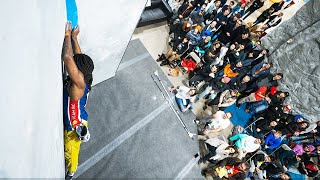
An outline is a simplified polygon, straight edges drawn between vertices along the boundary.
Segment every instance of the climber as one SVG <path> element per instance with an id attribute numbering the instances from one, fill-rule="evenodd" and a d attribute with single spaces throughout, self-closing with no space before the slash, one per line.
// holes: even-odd
<path id="1" fill-rule="evenodd" d="M 67 71 L 68 75 L 64 83 L 64 94 L 63 98 L 64 112 L 64 145 L 65 157 L 67 172 L 65 179 L 72 179 L 78 165 L 78 158 L 80 147 L 81 142 L 87 142 L 90 138 L 88 127 L 88 115 L 85 110 L 88 94 L 91 89 L 92 79 L 93 81 L 92 74 L 94 67 L 92 59 L 87 55 L 81 53 L 80 47 L 78 43 L 77 37 L 79 33 L 79 26 L 71 30 L 71 24 L 69 21 L 66 25 L 65 34 L 61 58 L 63 61 Z M 74 52 L 72 52 L 72 40 L 73 41 L 74 49 L 73 47 Z"/>

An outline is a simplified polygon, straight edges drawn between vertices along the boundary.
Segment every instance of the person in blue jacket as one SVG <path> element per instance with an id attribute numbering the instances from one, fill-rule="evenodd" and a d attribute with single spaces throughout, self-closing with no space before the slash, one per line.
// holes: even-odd
<path id="1" fill-rule="evenodd" d="M 265 139 L 265 142 L 264 149 L 268 155 L 269 154 L 273 152 L 271 151 L 273 151 L 281 145 L 281 139 L 282 133 L 281 131 L 271 132 Z"/>

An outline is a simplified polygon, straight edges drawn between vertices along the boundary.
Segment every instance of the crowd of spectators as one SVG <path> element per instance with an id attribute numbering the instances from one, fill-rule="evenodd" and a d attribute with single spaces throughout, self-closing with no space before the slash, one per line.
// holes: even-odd
<path id="1" fill-rule="evenodd" d="M 194 121 L 198 126 L 198 135 L 199 141 L 203 142 L 206 148 L 206 154 L 202 154 L 199 162 L 202 166 L 202 174 L 207 179 L 235 179 L 239 180 L 247 178 L 256 179 L 295 179 L 291 176 L 306 176 L 313 177 L 317 176 L 319 168 L 313 157 L 318 157 L 320 145 L 316 140 L 320 135 L 320 122 L 313 123 L 301 115 L 294 112 L 290 105 L 286 105 L 285 101 L 290 93 L 279 90 L 281 85 L 280 81 L 285 78 L 282 73 L 272 71 L 273 64 L 269 58 L 269 50 L 264 48 L 260 40 L 267 34 L 266 30 L 276 26 L 282 21 L 284 9 L 290 7 L 291 1 L 283 1 L 274 3 L 269 7 L 265 7 L 265 0 L 177 0 L 169 2 L 174 10 L 174 14 L 169 22 L 170 30 L 169 50 L 157 59 L 161 66 L 169 66 L 172 70 L 176 70 L 188 76 L 184 86 L 172 87 L 171 91 L 176 93 L 176 102 L 182 112 L 191 111 L 193 103 L 204 102 L 203 110 L 211 109 L 213 114 L 209 118 L 199 119 Z M 244 20 L 261 8 L 265 10 L 251 22 L 245 24 Z M 234 124 L 230 138 L 218 134 Z M 237 126 L 234 121 L 246 122 Z"/>

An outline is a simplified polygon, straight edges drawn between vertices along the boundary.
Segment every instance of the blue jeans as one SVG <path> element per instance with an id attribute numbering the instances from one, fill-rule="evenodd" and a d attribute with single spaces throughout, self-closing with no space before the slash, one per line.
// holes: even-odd
<path id="1" fill-rule="evenodd" d="M 198 95 L 198 96 L 199 99 L 203 99 L 205 96 L 209 94 L 212 89 L 212 87 L 211 86 L 207 86 L 207 87 L 203 92 Z M 210 99 L 214 99 L 215 98 L 217 94 L 215 93 L 211 93 L 210 95 Z"/>
<path id="2" fill-rule="evenodd" d="M 268 108 L 269 106 L 268 102 L 264 99 L 262 101 L 254 102 L 255 103 L 250 103 L 250 105 L 248 107 L 249 111 L 255 114 Z"/>
<path id="3" fill-rule="evenodd" d="M 189 109 L 191 110 L 192 108 L 192 104 L 190 100 L 191 99 L 186 99 L 186 105 L 183 104 L 183 100 L 180 98 L 175 97 L 176 102 L 180 110 L 182 110 L 186 109 L 186 107 L 189 103 L 191 105 Z"/>

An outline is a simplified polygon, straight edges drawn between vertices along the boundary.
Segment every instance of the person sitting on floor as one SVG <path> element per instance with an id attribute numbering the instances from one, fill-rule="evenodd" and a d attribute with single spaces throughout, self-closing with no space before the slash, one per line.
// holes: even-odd
<path id="1" fill-rule="evenodd" d="M 230 112 L 225 113 L 224 111 L 217 111 L 216 113 L 212 115 L 212 119 L 210 119 L 210 121 L 206 123 L 203 133 L 205 137 L 209 138 L 213 137 L 217 135 L 216 132 L 222 131 L 222 130 L 227 128 L 231 123 L 230 118 L 232 117 L 232 113 Z M 201 140 L 201 136 L 197 138 L 200 138 Z"/>
<path id="2" fill-rule="evenodd" d="M 237 148 L 233 146 L 231 146 L 225 141 L 216 136 L 217 137 L 210 138 L 205 141 L 206 143 L 207 148 L 209 152 L 203 157 L 199 159 L 199 162 L 204 162 L 208 161 L 213 164 L 215 164 L 219 161 L 231 156 L 232 156 L 237 153 Z"/>
<path id="3" fill-rule="evenodd" d="M 309 177 L 313 177 L 317 176 L 319 169 L 318 165 L 313 162 L 309 160 L 310 161 L 305 161 L 304 163 L 300 162 L 299 165 L 298 169 L 301 174 L 305 174 Z"/>
<path id="4" fill-rule="evenodd" d="M 239 156 L 237 157 L 241 158 L 244 157 L 246 153 L 251 153 L 259 149 L 261 144 L 261 139 L 257 138 L 255 138 L 246 134 L 237 134 L 229 138 L 231 142 L 232 141 L 235 141 L 235 145 L 239 150 Z"/>
<path id="5" fill-rule="evenodd" d="M 271 154 L 272 152 L 273 151 L 281 145 L 281 139 L 282 141 L 281 137 L 282 135 L 281 131 L 275 131 L 277 132 L 272 132 L 268 135 L 266 136 L 265 141 L 264 150 L 265 150 L 267 154 Z"/>
<path id="6" fill-rule="evenodd" d="M 192 28 L 192 22 L 190 21 L 183 21 L 183 22 L 176 24 L 170 27 L 170 30 L 169 35 L 173 33 L 173 38 L 170 40 L 169 45 L 171 45 L 175 43 L 179 43 L 186 35 Z"/>
<path id="7" fill-rule="evenodd" d="M 247 87 L 246 92 L 251 92 L 255 91 L 261 87 L 265 86 L 268 87 L 274 86 L 277 87 L 278 85 L 278 81 L 284 78 L 282 73 L 276 73 L 274 74 L 269 74 L 266 76 L 264 76 L 260 77 L 251 83 L 250 86 Z"/>
<path id="8" fill-rule="evenodd" d="M 192 77 L 189 81 L 189 86 L 191 86 L 195 85 L 196 82 L 201 81 L 209 81 L 213 79 L 214 77 L 215 79 L 215 74 L 217 71 L 217 67 L 213 65 L 207 65 L 203 67 L 197 72 L 197 74 Z"/>
<path id="9" fill-rule="evenodd" d="M 273 92 L 268 93 L 266 97 L 263 100 L 256 102 L 251 103 L 248 107 L 247 107 L 250 112 L 257 113 L 262 111 L 266 109 L 270 106 L 276 107 L 280 107 L 285 99 L 285 98 L 289 96 L 289 93 L 287 92 L 278 91 L 274 93 L 271 93 Z M 270 90 L 271 92 L 271 87 Z M 275 90 L 275 87 L 274 88 Z"/>
<path id="10" fill-rule="evenodd" d="M 270 74 L 270 70 L 273 66 L 273 64 L 271 63 L 267 63 L 263 61 L 262 62 L 252 67 L 248 73 L 248 75 L 249 75 L 254 78 L 256 79 L 260 77 L 260 76 L 264 76 L 268 74 Z"/>
<path id="11" fill-rule="evenodd" d="M 219 92 L 222 92 L 228 89 L 230 89 L 230 87 L 228 83 L 230 82 L 230 78 L 225 76 L 225 77 L 214 78 L 208 82 L 208 85 L 205 90 L 201 93 L 200 93 L 198 98 L 201 99 L 209 95 L 209 99 L 214 99 Z"/>
<path id="12" fill-rule="evenodd" d="M 282 134 L 289 136 L 297 136 L 301 133 L 300 132 L 308 128 L 309 124 L 307 121 L 297 122 L 293 122 L 287 123 L 285 122 L 281 119 L 279 122 L 279 124 L 276 129 L 282 131 Z"/>
<path id="13" fill-rule="evenodd" d="M 212 44 L 211 39 L 211 37 L 210 36 L 206 36 L 202 41 L 201 40 L 197 46 L 196 46 L 194 51 L 201 57 L 203 57 L 206 51 L 208 51 Z"/>
<path id="14" fill-rule="evenodd" d="M 215 42 L 205 54 L 203 60 L 204 65 L 209 65 L 214 64 L 212 65 L 217 65 L 219 64 L 219 60 L 218 60 L 219 58 L 222 46 L 220 42 Z"/>
<path id="15" fill-rule="evenodd" d="M 254 102 L 261 101 L 266 98 L 266 99 L 270 99 L 267 96 L 268 91 L 268 87 L 264 86 L 260 87 L 257 91 L 252 93 L 248 96 L 244 97 L 240 99 L 239 99 L 238 103 L 241 104 L 247 102 Z"/>
<path id="16" fill-rule="evenodd" d="M 237 76 L 237 77 L 232 79 L 230 83 L 231 89 L 237 89 L 240 94 L 246 89 L 251 79 L 250 76 L 247 75 L 242 77 L 241 76 Z"/>
<path id="17" fill-rule="evenodd" d="M 280 163 L 276 161 L 271 161 L 273 162 L 265 162 L 261 165 L 259 169 L 261 170 L 265 170 L 266 172 L 267 178 L 264 179 L 273 180 L 290 180 L 291 178 L 289 174 L 284 172 L 286 172 L 286 170 L 281 167 L 281 165 Z"/>
<path id="18" fill-rule="evenodd" d="M 190 44 L 193 48 L 194 47 L 200 42 L 201 38 L 199 31 L 198 27 L 197 29 L 196 27 L 195 29 L 188 32 L 186 36 L 186 37 L 190 39 Z"/>
<path id="19" fill-rule="evenodd" d="M 290 167 L 294 167 L 294 166 L 298 165 L 298 164 L 301 160 L 301 158 L 294 153 L 287 145 L 283 144 L 275 153 L 279 159 L 284 170 L 285 171 L 287 171 Z"/>
<path id="20" fill-rule="evenodd" d="M 295 154 L 300 156 L 304 154 L 306 152 L 311 152 L 315 150 L 315 147 L 313 145 L 301 144 L 296 144 L 293 148 L 292 150 L 296 153 Z"/>
<path id="21" fill-rule="evenodd" d="M 230 106 L 235 103 L 237 98 L 238 90 L 234 89 L 233 90 L 229 89 L 230 90 L 226 90 L 220 94 L 220 96 L 218 95 L 211 101 L 208 103 L 208 106 L 212 106 L 214 105 L 218 106 L 219 110 L 225 110 L 225 108 Z M 205 110 L 207 106 L 205 106 L 204 108 Z"/>
<path id="22" fill-rule="evenodd" d="M 249 169 L 249 165 L 238 158 L 234 157 L 228 157 L 220 161 L 215 165 L 213 165 L 203 172 L 208 180 L 211 177 L 219 179 L 225 178 L 231 180 L 244 180 L 246 177 L 246 173 Z"/>
<path id="23" fill-rule="evenodd" d="M 187 3 L 183 3 L 179 8 L 177 12 L 178 13 L 175 13 L 172 17 L 170 21 L 170 24 L 173 24 L 181 22 L 182 20 L 186 18 L 190 15 L 194 8 L 193 4 L 189 2 L 185 2 Z"/>
<path id="24" fill-rule="evenodd" d="M 218 30 L 217 27 L 217 23 L 216 21 L 212 21 L 211 23 L 205 26 L 204 27 L 202 30 L 201 35 L 204 36 L 210 36 L 210 37 Z"/>
<path id="25" fill-rule="evenodd" d="M 189 41 L 187 37 L 185 37 L 181 42 L 177 44 L 175 42 L 172 48 L 169 48 L 169 49 L 166 54 L 162 54 L 156 61 L 158 62 L 162 61 L 160 65 L 161 66 L 168 65 L 173 61 L 180 58 L 180 56 L 184 54 L 189 48 Z"/>
<path id="26" fill-rule="evenodd" d="M 266 179 L 266 170 L 260 170 L 261 165 L 264 163 L 269 163 L 275 160 L 273 156 L 269 156 L 264 153 L 265 152 L 259 151 L 258 152 L 254 154 L 254 155 L 250 157 L 250 164 L 249 175 L 248 175 L 249 177 L 251 172 L 251 177 L 249 178 L 253 179 L 253 173 L 256 172 L 260 180 L 261 179 Z"/>
<path id="27" fill-rule="evenodd" d="M 189 18 L 190 19 L 188 20 L 193 22 L 193 26 L 201 25 L 199 26 L 201 26 L 204 21 L 203 14 L 203 12 L 201 11 L 194 11 L 190 14 Z"/>
<path id="28" fill-rule="evenodd" d="M 177 102 L 179 109 L 183 112 L 187 112 L 190 108 L 190 110 L 192 109 L 192 105 L 193 99 L 196 95 L 196 89 L 194 88 L 190 88 L 183 86 L 179 86 L 175 87 L 173 86 L 169 88 L 170 92 L 174 92 L 176 94 L 175 96 L 176 104 Z"/>
<path id="29" fill-rule="evenodd" d="M 267 119 L 263 117 L 259 117 L 254 124 L 252 128 L 253 132 L 253 136 L 256 137 L 260 138 L 264 136 L 266 134 L 270 132 L 274 129 L 277 125 L 278 124 L 276 120 L 268 119 Z"/>

